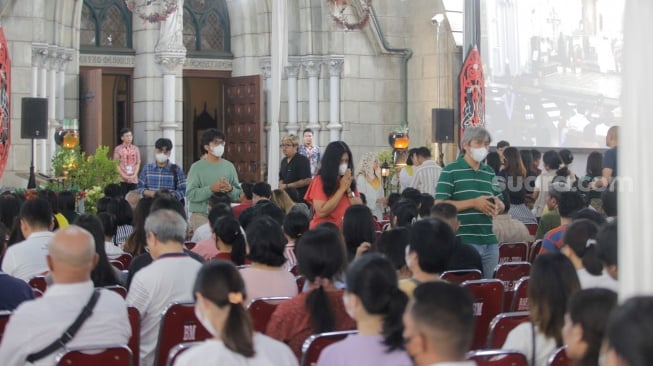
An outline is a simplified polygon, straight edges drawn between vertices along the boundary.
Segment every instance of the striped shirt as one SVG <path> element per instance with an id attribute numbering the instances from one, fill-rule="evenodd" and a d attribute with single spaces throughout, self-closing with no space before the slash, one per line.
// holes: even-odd
<path id="1" fill-rule="evenodd" d="M 435 161 L 431 160 L 426 160 L 419 166 L 415 170 L 414 176 L 412 182 L 410 186 L 418 190 L 422 193 L 427 193 L 431 195 L 435 195 L 436 189 L 436 184 L 442 169 Z"/>
<path id="2" fill-rule="evenodd" d="M 474 171 L 461 155 L 455 162 L 446 166 L 441 172 L 436 189 L 435 200 L 444 200 L 463 201 L 486 195 L 494 195 L 501 198 L 501 191 L 492 168 L 485 164 L 481 163 L 479 169 Z M 461 224 L 457 234 L 465 244 L 497 244 L 498 240 L 492 230 L 492 217 L 488 216 L 474 208 L 458 212 L 458 219 Z"/>

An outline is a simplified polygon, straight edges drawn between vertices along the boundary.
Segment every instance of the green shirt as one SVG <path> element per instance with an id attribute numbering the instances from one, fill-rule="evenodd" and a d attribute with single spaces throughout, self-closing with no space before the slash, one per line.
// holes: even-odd
<path id="1" fill-rule="evenodd" d="M 556 208 L 552 211 L 550 211 L 542 215 L 538 227 L 535 238 L 537 240 L 542 239 L 547 232 L 561 225 L 561 221 L 560 216 Z"/>
<path id="2" fill-rule="evenodd" d="M 205 159 L 201 159 L 192 164 L 187 177 L 186 198 L 189 202 L 189 209 L 191 213 L 198 213 L 207 214 L 207 202 L 209 198 L 213 193 L 210 188 L 217 180 L 224 177 L 232 185 L 233 190 L 227 193 L 232 201 L 236 201 L 242 192 L 240 187 L 236 170 L 233 164 L 226 160 L 222 159 L 218 162 L 211 162 Z"/>
<path id="3" fill-rule="evenodd" d="M 481 163 L 479 169 L 475 171 L 461 156 L 455 161 L 444 168 L 441 173 L 436 188 L 435 200 L 443 200 L 462 201 L 476 198 L 485 195 L 491 195 L 501 197 L 501 191 L 492 168 L 485 164 Z M 461 224 L 457 234 L 465 244 L 497 244 L 498 240 L 492 230 L 492 217 L 488 216 L 474 208 L 458 212 L 458 219 Z"/>

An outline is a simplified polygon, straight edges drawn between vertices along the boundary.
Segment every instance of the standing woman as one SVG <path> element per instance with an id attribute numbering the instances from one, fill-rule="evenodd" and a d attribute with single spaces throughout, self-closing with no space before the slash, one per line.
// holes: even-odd
<path id="1" fill-rule="evenodd" d="M 363 193 L 367 199 L 367 205 L 378 220 L 382 220 L 383 216 L 384 206 L 386 202 L 382 181 L 378 157 L 373 152 L 368 152 L 363 155 L 359 164 L 359 171 L 356 178 L 356 185 L 360 193 Z"/>
<path id="2" fill-rule="evenodd" d="M 509 213 L 511 217 L 525 224 L 537 224 L 537 220 L 534 214 L 530 211 L 526 205 L 526 197 L 528 193 L 527 181 L 526 179 L 528 173 L 522 161 L 521 156 L 517 148 L 513 147 L 506 147 L 503 153 L 504 157 L 504 169 L 498 174 L 505 179 L 505 181 L 510 201 L 510 206 Z"/>
<path id="3" fill-rule="evenodd" d="M 334 141 L 329 144 L 324 153 L 319 171 L 311 183 L 304 197 L 305 201 L 313 206 L 315 213 L 310 224 L 311 229 L 323 222 L 330 222 L 342 229 L 342 221 L 345 211 L 351 204 L 362 204 L 353 175 L 354 169 L 351 150 L 344 141 Z"/>
<path id="4" fill-rule="evenodd" d="M 603 155 L 597 151 L 592 151 L 587 158 L 586 170 L 586 174 L 580 183 L 581 191 L 586 194 L 590 204 L 594 209 L 600 212 L 602 206 L 601 197 L 602 189 L 593 189 L 593 183 L 601 179 L 602 175 Z"/>

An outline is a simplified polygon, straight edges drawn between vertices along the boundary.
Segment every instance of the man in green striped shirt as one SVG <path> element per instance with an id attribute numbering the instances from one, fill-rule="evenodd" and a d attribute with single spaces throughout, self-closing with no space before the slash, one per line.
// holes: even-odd
<path id="1" fill-rule="evenodd" d="M 499 257 L 498 241 L 492 230 L 492 218 L 503 211 L 505 207 L 502 201 L 501 190 L 495 176 L 494 170 L 482 162 L 487 155 L 491 137 L 488 131 L 481 127 L 470 127 L 465 130 L 461 143 L 464 153 L 455 161 L 444 168 L 441 173 L 436 188 L 435 202 L 446 202 L 455 206 L 458 211 L 458 218 L 461 224 L 457 234 L 461 239 L 461 243 L 473 245 L 481 256 L 483 263 L 484 277 L 491 278 Z"/>

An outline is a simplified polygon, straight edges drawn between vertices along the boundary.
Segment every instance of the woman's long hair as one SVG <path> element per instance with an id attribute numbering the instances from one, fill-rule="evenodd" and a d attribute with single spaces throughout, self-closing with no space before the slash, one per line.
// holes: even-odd
<path id="1" fill-rule="evenodd" d="M 222 216 L 216 220 L 212 227 L 217 241 L 218 237 L 222 242 L 231 247 L 231 258 L 233 263 L 237 265 L 241 265 L 245 264 L 246 250 L 246 242 L 239 223 L 234 217 Z"/>
<path id="2" fill-rule="evenodd" d="M 317 174 L 322 178 L 324 193 L 329 196 L 333 195 L 337 190 L 339 185 L 338 180 L 339 176 L 339 167 L 342 155 L 346 153 L 349 158 L 348 168 L 350 169 L 353 175 L 355 174 L 352 154 L 350 149 L 346 143 L 342 141 L 333 141 L 326 146 L 321 162 L 321 166 Z M 356 188 L 356 181 L 357 180 L 353 179 L 350 187 L 353 192 Z"/>
<path id="3" fill-rule="evenodd" d="M 353 260 L 357 249 L 363 242 L 374 243 L 376 238 L 375 225 L 374 219 L 371 210 L 366 205 L 351 205 L 345 212 L 343 219 L 343 234 L 349 262 Z"/>
<path id="4" fill-rule="evenodd" d="M 598 251 L 596 243 L 596 239 L 598 232 L 598 225 L 589 219 L 577 219 L 566 227 L 563 237 L 563 243 L 569 247 L 573 251 L 576 256 L 582 260 L 582 264 L 586 271 L 595 276 L 601 275 L 603 268 L 603 264 L 598 255 Z"/>
<path id="5" fill-rule="evenodd" d="M 505 171 L 507 176 L 517 178 L 519 177 L 524 178 L 527 176 L 527 171 L 523 164 L 521 156 L 518 149 L 514 147 L 509 147 L 504 150 L 503 154 L 505 159 L 506 159 L 504 171 Z"/>
<path id="6" fill-rule="evenodd" d="M 348 293 L 355 294 L 361 301 L 366 313 L 373 315 L 381 315 L 383 319 L 382 334 L 387 353 L 404 347 L 402 316 L 408 299 L 405 293 L 398 288 L 398 278 L 392 264 L 380 254 L 370 253 L 359 258 L 350 265 L 346 278 Z"/>
<path id="7" fill-rule="evenodd" d="M 134 210 L 133 225 L 133 230 L 125 242 L 123 249 L 124 251 L 129 253 L 135 257 L 141 254 L 145 253 L 146 239 L 146 235 L 144 227 L 146 218 L 149 215 L 151 206 L 154 200 L 152 197 L 143 197 L 138 202 Z"/>
<path id="8" fill-rule="evenodd" d="M 247 297 L 244 282 L 239 272 L 231 262 L 220 260 L 205 263 L 198 273 L 195 281 L 193 293 L 198 293 L 221 309 L 229 306 L 229 313 L 221 333 L 220 338 L 226 347 L 230 350 L 251 359 L 255 354 L 253 339 L 254 333 L 252 322 L 242 303 Z"/>
<path id="9" fill-rule="evenodd" d="M 105 251 L 104 230 L 101 221 L 95 216 L 87 214 L 84 214 L 77 217 L 73 224 L 78 226 L 88 231 L 93 236 L 95 245 L 95 250 L 98 255 L 98 263 L 92 271 L 91 274 L 91 279 L 95 287 L 103 287 L 118 284 L 112 265 L 109 262 Z"/>

